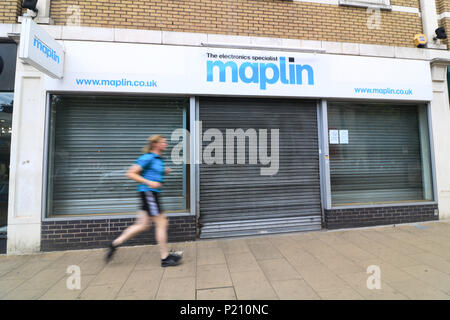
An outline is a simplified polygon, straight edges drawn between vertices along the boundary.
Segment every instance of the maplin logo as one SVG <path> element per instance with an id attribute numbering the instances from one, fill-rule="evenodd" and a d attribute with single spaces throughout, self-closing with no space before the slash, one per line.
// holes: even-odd
<path id="1" fill-rule="evenodd" d="M 303 80 L 306 75 L 307 85 L 314 85 L 314 72 L 312 66 L 305 64 L 303 65 L 295 64 L 295 59 L 290 57 L 288 66 L 286 63 L 286 57 L 280 57 L 278 64 L 272 63 L 244 62 L 239 65 L 233 61 L 224 62 L 220 60 L 210 61 L 212 60 L 207 60 L 207 82 L 214 82 L 214 68 L 219 69 L 219 82 L 226 82 L 227 72 L 227 67 L 231 72 L 231 81 L 235 83 L 239 80 L 244 83 L 259 83 L 259 88 L 262 90 L 266 90 L 268 84 L 274 84 L 280 81 L 282 84 L 297 85 L 303 85 Z M 271 74 L 267 71 L 271 69 Z M 249 75 L 248 69 L 251 70 Z"/>
<path id="2" fill-rule="evenodd" d="M 60 62 L 59 56 L 58 56 L 54 50 L 50 48 L 42 42 L 36 37 L 34 37 L 33 46 L 35 47 L 43 53 L 48 58 L 53 60 L 59 64 Z"/>

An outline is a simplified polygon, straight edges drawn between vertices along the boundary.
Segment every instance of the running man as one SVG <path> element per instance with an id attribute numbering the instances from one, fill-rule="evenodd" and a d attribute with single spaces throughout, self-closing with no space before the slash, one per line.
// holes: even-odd
<path id="1" fill-rule="evenodd" d="M 136 160 L 127 172 L 127 177 L 139 183 L 138 188 L 142 204 L 137 221 L 129 227 L 116 239 L 111 243 L 105 258 L 106 262 L 110 261 L 118 247 L 126 241 L 139 234 L 150 229 L 153 222 L 156 226 L 155 231 L 155 237 L 160 249 L 162 267 L 173 266 L 178 265 L 182 257 L 182 252 L 169 252 L 167 246 L 167 239 L 168 219 L 162 212 L 159 197 L 163 180 L 164 174 L 170 174 L 171 168 L 165 168 L 164 162 L 161 155 L 168 146 L 165 138 L 161 135 L 150 136 L 147 146 L 143 148 L 144 154 Z"/>

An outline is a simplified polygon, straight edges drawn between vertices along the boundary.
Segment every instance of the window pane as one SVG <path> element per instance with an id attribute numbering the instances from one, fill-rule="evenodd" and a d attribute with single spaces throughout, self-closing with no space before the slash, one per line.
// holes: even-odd
<path id="1" fill-rule="evenodd" d="M 341 103 L 329 103 L 328 108 L 331 188 L 333 205 L 380 203 L 433 200 L 430 162 L 428 130 L 426 111 L 426 106 L 422 105 L 357 104 Z"/>
<path id="2" fill-rule="evenodd" d="M 12 117 L 14 93 L 8 93 L 0 92 L 0 228 L 7 225 L 8 207 L 9 174 L 10 164 L 11 131 L 12 125 Z"/>
<path id="3" fill-rule="evenodd" d="M 187 207 L 187 169 L 185 164 L 176 165 L 170 161 L 171 152 L 176 143 L 169 140 L 174 130 L 185 127 L 187 99 L 176 99 L 139 97 L 54 95 L 52 99 L 52 112 L 51 116 L 52 136 L 50 140 L 50 152 L 48 215 L 104 214 L 125 213 L 135 212 L 139 206 L 139 200 L 137 196 L 137 183 L 125 177 L 126 171 L 142 153 L 142 148 L 146 143 L 148 137 L 155 134 L 163 134 L 166 138 L 169 146 L 163 155 L 167 167 L 172 168 L 172 173 L 166 176 L 162 192 L 162 201 L 163 209 L 169 211 L 185 211 Z"/>

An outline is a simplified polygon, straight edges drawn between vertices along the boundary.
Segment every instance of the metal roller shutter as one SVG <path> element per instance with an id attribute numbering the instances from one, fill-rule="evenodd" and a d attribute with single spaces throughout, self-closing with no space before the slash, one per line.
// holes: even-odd
<path id="1" fill-rule="evenodd" d="M 52 109 L 51 122 L 53 135 L 50 144 L 50 150 L 55 150 L 50 154 L 49 179 L 50 195 L 48 212 L 53 215 L 102 214 L 135 212 L 139 205 L 136 188 L 138 184 L 125 177 L 125 172 L 141 154 L 141 149 L 146 143 L 148 137 L 155 134 L 163 134 L 170 145 L 165 154 L 166 165 L 172 168 L 172 173 L 165 177 L 163 204 L 165 210 L 177 210 L 186 208 L 186 181 L 182 181 L 186 170 L 185 166 L 171 163 L 170 154 L 175 142 L 170 142 L 170 136 L 175 129 L 184 127 L 184 112 L 189 100 L 183 99 L 144 97 L 59 95 L 52 97 Z"/>
<path id="2" fill-rule="evenodd" d="M 201 238 L 206 238 L 313 230 L 321 228 L 320 182 L 319 165 L 317 118 L 317 107 L 315 101 L 260 99 L 242 99 L 222 98 L 218 99 L 202 98 L 200 102 L 200 117 L 203 135 L 209 129 L 220 129 L 226 142 L 226 129 L 246 129 L 253 128 L 259 133 L 259 129 L 267 129 L 268 150 L 270 150 L 271 129 L 279 129 L 279 169 L 276 175 L 270 176 L 260 174 L 260 168 L 270 166 L 259 164 L 249 164 L 249 149 L 247 140 L 246 147 L 246 160 L 245 164 L 201 164 L 200 169 L 200 210 Z M 203 141 L 203 150 L 211 142 Z M 224 147 L 223 154 L 226 160 L 226 148 Z M 235 143 L 235 156 L 237 148 Z"/>
<path id="3" fill-rule="evenodd" d="M 361 202 L 374 203 L 423 200 L 424 196 L 422 176 L 422 164 L 418 106 L 414 105 L 352 104 L 334 102 L 328 104 L 328 122 L 330 130 L 348 129 L 350 143 L 346 144 L 330 144 L 330 164 L 332 200 L 333 204 L 348 205 Z"/>

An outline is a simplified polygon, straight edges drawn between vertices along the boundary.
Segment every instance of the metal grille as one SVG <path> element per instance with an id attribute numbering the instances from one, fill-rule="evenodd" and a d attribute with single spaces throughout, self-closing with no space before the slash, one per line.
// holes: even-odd
<path id="1" fill-rule="evenodd" d="M 249 164 L 249 156 L 256 151 L 249 147 L 248 139 L 245 148 L 245 164 L 237 164 L 237 142 L 234 148 L 235 160 L 234 164 L 200 164 L 200 218 L 202 238 L 243 235 L 317 229 L 321 228 L 320 188 L 317 119 L 317 107 L 314 101 L 259 99 L 212 99 L 202 98 L 200 102 L 200 117 L 203 135 L 211 128 L 220 130 L 226 142 L 226 129 L 255 129 L 257 133 L 261 129 L 267 129 L 267 150 L 271 151 L 271 129 L 279 129 L 279 168 L 277 173 L 271 176 L 261 175 L 260 169 L 270 165 L 256 164 Z M 203 141 L 203 151 L 209 145 L 210 141 Z M 222 156 L 226 159 L 226 148 L 224 147 Z"/>
<path id="2" fill-rule="evenodd" d="M 59 95 L 52 97 L 52 109 L 51 122 L 53 134 L 50 147 L 51 153 L 49 182 L 50 208 L 50 215 L 119 213 L 136 212 L 139 203 L 136 190 L 137 183 L 125 177 L 125 172 L 141 154 L 141 149 L 146 143 L 148 137 L 154 134 L 163 134 L 170 145 L 165 154 L 166 165 L 172 168 L 172 173 L 164 178 L 163 203 L 165 210 L 178 210 L 186 208 L 186 191 L 184 178 L 185 166 L 170 163 L 170 153 L 175 144 L 169 140 L 173 130 L 184 127 L 183 113 L 188 102 L 186 99 L 172 99 L 143 97 Z"/>
<path id="3" fill-rule="evenodd" d="M 332 197 L 333 204 L 347 205 L 345 204 L 372 202 L 394 202 L 410 200 L 422 200 L 424 197 L 421 146 L 421 134 L 425 134 L 428 140 L 427 130 L 421 132 L 419 124 L 419 114 L 417 105 L 349 104 L 342 102 L 334 102 L 328 104 L 328 122 L 330 130 L 348 130 L 348 144 L 330 144 L 330 166 Z"/>

